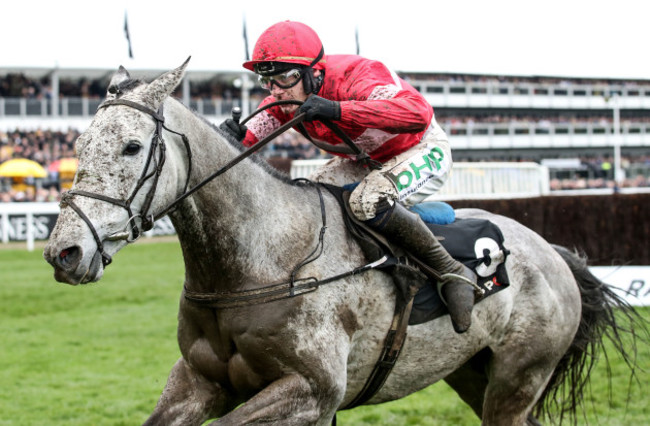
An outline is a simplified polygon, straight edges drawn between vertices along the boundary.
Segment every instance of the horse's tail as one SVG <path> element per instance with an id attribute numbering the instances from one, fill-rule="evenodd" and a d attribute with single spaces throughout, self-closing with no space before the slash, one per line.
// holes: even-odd
<path id="1" fill-rule="evenodd" d="M 553 246 L 569 266 L 578 284 L 581 297 L 582 314 L 578 330 L 570 347 L 556 368 L 535 409 L 535 415 L 553 420 L 558 417 L 560 424 L 566 415 L 571 423 L 577 424 L 577 412 L 580 407 L 584 416 L 584 393 L 589 390 L 588 384 L 590 373 L 598 358 L 597 353 L 602 350 L 606 361 L 609 365 L 609 358 L 605 352 L 604 337 L 608 338 L 617 352 L 630 369 L 630 379 L 636 379 L 637 361 L 637 339 L 646 340 L 648 335 L 647 322 L 625 300 L 614 292 L 613 288 L 600 280 L 589 271 L 586 257 L 563 247 Z M 608 365 L 607 371 L 611 390 L 611 372 Z"/>

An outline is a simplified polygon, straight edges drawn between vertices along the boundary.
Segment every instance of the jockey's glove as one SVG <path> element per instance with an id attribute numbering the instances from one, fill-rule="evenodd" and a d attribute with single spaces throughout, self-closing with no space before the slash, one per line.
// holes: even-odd
<path id="1" fill-rule="evenodd" d="M 247 127 L 238 123 L 233 118 L 229 118 L 222 122 L 219 127 L 224 133 L 228 133 L 240 142 L 244 139 L 247 131 Z"/>
<path id="2" fill-rule="evenodd" d="M 332 120 L 340 120 L 341 116 L 341 110 L 339 102 L 326 99 L 315 95 L 311 95 L 307 99 L 298 109 L 297 113 L 305 113 L 305 120 L 310 121 L 323 119 Z"/>

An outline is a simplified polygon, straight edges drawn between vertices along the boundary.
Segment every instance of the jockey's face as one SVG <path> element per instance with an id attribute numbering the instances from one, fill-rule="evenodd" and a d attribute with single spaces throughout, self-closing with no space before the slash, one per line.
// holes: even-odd
<path id="1" fill-rule="evenodd" d="M 277 100 L 295 100 L 303 102 L 307 99 L 308 95 L 304 89 L 304 84 L 301 82 L 288 88 L 283 88 L 276 84 L 271 84 L 270 91 L 271 95 Z M 300 105 L 295 105 L 289 104 L 281 106 L 282 109 L 285 114 L 289 114 L 295 112 Z M 320 75 L 320 70 L 313 70 L 315 78 Z"/>

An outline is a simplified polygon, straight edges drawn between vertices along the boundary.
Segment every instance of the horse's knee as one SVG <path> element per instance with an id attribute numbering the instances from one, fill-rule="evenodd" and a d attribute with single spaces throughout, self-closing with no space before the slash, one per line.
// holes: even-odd
<path id="1" fill-rule="evenodd" d="M 151 416 L 144 424 L 149 425 L 158 425 L 162 424 L 169 425 L 186 425 L 201 424 L 207 419 L 221 415 L 231 409 L 233 405 L 232 399 L 220 386 L 207 380 L 188 365 L 181 357 L 172 368 L 165 387 Z"/>
<path id="2" fill-rule="evenodd" d="M 298 374 L 291 374 L 283 377 L 273 382 L 239 407 L 210 425 L 259 424 L 280 424 L 284 426 L 301 425 L 329 425 L 337 409 L 343 398 L 344 387 L 338 386 L 328 380 L 324 382 L 315 383 Z"/>

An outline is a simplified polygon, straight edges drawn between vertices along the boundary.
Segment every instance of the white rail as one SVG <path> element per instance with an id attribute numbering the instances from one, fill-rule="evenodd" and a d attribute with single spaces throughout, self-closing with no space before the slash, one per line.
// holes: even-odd
<path id="1" fill-rule="evenodd" d="M 512 163 L 508 162 L 459 162 L 454 164 L 451 176 L 436 198 L 445 200 L 462 199 L 531 197 L 549 194 L 549 172 L 547 167 L 531 162 Z M 291 178 L 307 177 L 319 167 L 329 160 L 293 160 L 291 168 Z"/>
<path id="2" fill-rule="evenodd" d="M 512 163 L 508 162 L 459 162 L 454 163 L 450 177 L 435 198 L 447 200 L 460 199 L 471 199 L 532 197 L 550 194 L 549 176 L 549 171 L 547 167 L 533 162 Z"/>

